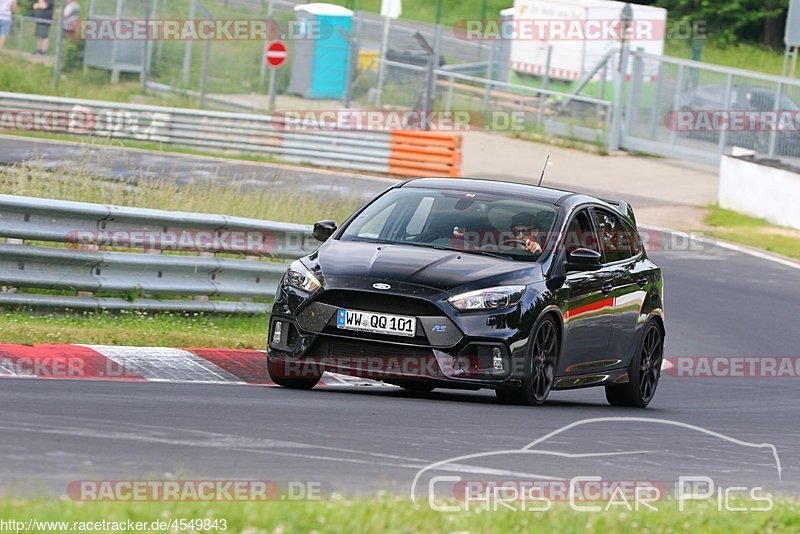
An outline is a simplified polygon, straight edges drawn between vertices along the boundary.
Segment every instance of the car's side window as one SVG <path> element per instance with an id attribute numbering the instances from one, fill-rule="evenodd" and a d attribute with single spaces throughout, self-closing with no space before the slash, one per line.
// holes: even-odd
<path id="1" fill-rule="evenodd" d="M 611 263 L 627 259 L 637 254 L 640 250 L 640 244 L 635 232 L 630 226 L 626 224 L 616 215 L 608 211 L 601 208 L 593 208 L 593 214 L 594 220 L 597 227 L 606 263 Z"/>
<path id="2" fill-rule="evenodd" d="M 625 232 L 628 237 L 628 245 L 630 249 L 630 256 L 636 256 L 642 252 L 642 246 L 641 241 L 637 232 L 629 225 L 623 221 L 623 225 Z"/>
<path id="3" fill-rule="evenodd" d="M 564 237 L 564 247 L 567 255 L 578 248 L 585 248 L 599 252 L 600 250 L 597 238 L 594 232 L 588 210 L 584 209 L 574 215 L 567 227 L 566 235 Z"/>

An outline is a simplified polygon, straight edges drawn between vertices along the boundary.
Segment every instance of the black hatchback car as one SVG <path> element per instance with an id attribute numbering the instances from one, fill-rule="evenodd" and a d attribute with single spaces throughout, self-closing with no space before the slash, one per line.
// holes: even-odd
<path id="1" fill-rule="evenodd" d="M 551 390 L 604 386 L 607 400 L 613 405 L 646 407 L 652 399 L 660 377 L 665 331 L 661 268 L 648 259 L 631 209 L 625 202 L 611 202 L 576 193 L 512 183 L 465 179 L 416 179 L 397 184 L 362 207 L 338 228 L 331 220 L 314 224 L 314 238 L 324 242 L 315 252 L 292 263 L 279 285 L 270 320 L 268 366 L 273 382 L 289 388 L 312 388 L 326 371 L 382 380 L 413 391 L 429 391 L 435 388 L 494 389 L 500 402 L 542 405 Z"/>

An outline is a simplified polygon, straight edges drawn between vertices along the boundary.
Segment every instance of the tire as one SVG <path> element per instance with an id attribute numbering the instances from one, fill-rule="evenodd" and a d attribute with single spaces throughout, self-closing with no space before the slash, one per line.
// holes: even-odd
<path id="1" fill-rule="evenodd" d="M 606 400 L 613 406 L 636 407 L 643 408 L 647 407 L 654 397 L 660 377 L 661 365 L 663 361 L 663 349 L 664 337 L 660 327 L 656 322 L 652 320 L 646 324 L 642 338 L 642 342 L 636 356 L 632 359 L 629 369 L 629 382 L 623 385 L 605 386 Z"/>
<path id="2" fill-rule="evenodd" d="M 545 316 L 536 328 L 530 339 L 530 348 L 526 358 L 525 373 L 520 388 L 511 390 L 507 389 L 496 389 L 496 395 L 499 402 L 506 404 L 518 404 L 532 406 L 538 406 L 544 403 L 552 388 L 557 366 L 560 342 L 555 321 L 549 316 Z"/>
<path id="3" fill-rule="evenodd" d="M 303 390 L 309 390 L 315 387 L 321 378 L 322 373 L 315 370 L 308 372 L 304 369 L 304 377 L 287 377 L 284 363 L 276 361 L 268 357 L 268 372 L 272 381 L 276 384 L 285 388 Z"/>

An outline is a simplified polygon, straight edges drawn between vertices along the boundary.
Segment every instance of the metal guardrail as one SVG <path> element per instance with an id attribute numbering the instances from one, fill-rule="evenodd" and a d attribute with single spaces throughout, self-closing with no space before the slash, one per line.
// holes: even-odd
<path id="1" fill-rule="evenodd" d="M 85 309 L 133 309 L 238 313 L 260 313 L 269 310 L 269 304 L 250 300 L 272 298 L 287 266 L 286 260 L 302 256 L 316 247 L 308 226 L 219 215 L 176 212 L 4 195 L 0 195 L 0 236 L 7 239 L 0 246 L 0 286 L 6 286 L 0 294 L 0 305 Z M 24 293 L 26 289 L 56 291 L 60 294 Z M 245 301 L 209 300 L 217 298 L 239 298 Z M 58 246 L 41 246 L 43 240 Z M 61 293 L 80 292 L 74 296 Z"/>
<path id="2" fill-rule="evenodd" d="M 245 113 L 234 113 L 97 101 L 5 92 L 0 92 L 0 113 L 13 114 L 28 114 L 34 117 L 56 116 L 62 121 L 58 126 L 35 120 L 15 122 L 36 129 L 53 130 L 71 134 L 171 144 L 203 149 L 229 150 L 270 155 L 283 161 L 381 173 L 392 173 L 391 161 L 400 158 L 415 162 L 417 153 L 393 154 L 393 135 L 399 131 L 361 130 L 340 129 L 330 123 L 320 130 L 316 124 L 308 125 L 296 118 Z M 430 170 L 427 175 L 452 176 L 458 174 L 460 158 L 454 157 L 445 171 Z M 12 117 L 7 117 L 2 124 L 15 123 Z M 452 133 L 451 138 L 460 140 L 460 136 Z"/>

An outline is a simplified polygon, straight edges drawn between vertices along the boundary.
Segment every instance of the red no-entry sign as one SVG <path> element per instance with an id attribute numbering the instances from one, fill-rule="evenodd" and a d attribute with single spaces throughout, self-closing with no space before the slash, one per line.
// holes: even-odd
<path id="1" fill-rule="evenodd" d="M 265 59 L 268 66 L 272 68 L 278 68 L 284 63 L 287 56 L 287 49 L 285 44 L 280 41 L 273 41 L 268 44 L 265 55 Z"/>

